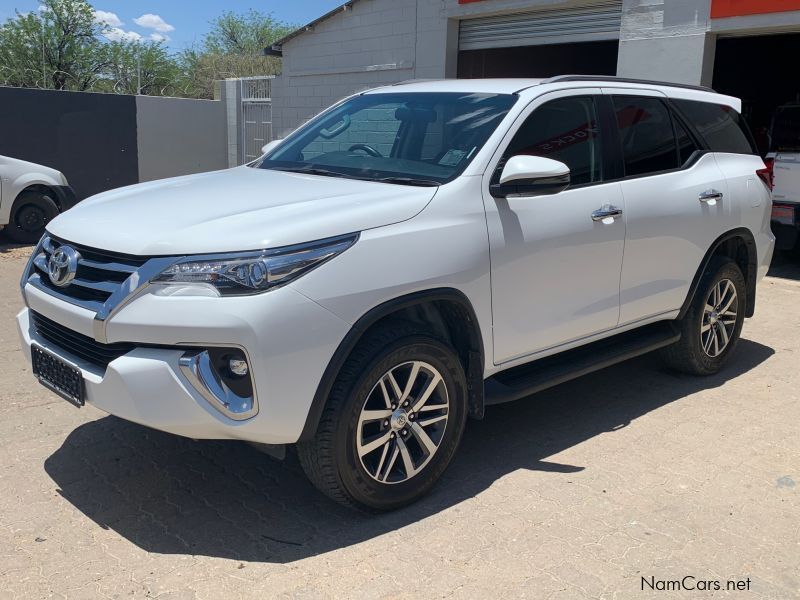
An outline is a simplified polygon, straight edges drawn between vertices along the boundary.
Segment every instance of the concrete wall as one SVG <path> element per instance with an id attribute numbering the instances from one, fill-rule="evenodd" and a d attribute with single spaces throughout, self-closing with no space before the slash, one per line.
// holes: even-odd
<path id="1" fill-rule="evenodd" d="M 227 145 L 227 133 L 225 107 L 222 102 L 161 97 L 136 96 L 139 181 L 144 181 L 225 168 L 228 166 Z"/>
<path id="2" fill-rule="evenodd" d="M 0 154 L 48 166 L 63 172 L 80 199 L 116 187 L 136 183 L 138 179 L 136 120 L 136 106 L 133 96 L 92 93 L 0 87 Z"/>
<path id="3" fill-rule="evenodd" d="M 617 75 L 712 86 L 717 35 L 738 35 L 792 31 L 800 30 L 800 11 L 782 12 L 715 19 L 710 18 L 710 0 L 624 0 Z"/>
<path id="4" fill-rule="evenodd" d="M 346 96 L 368 88 L 414 79 L 456 77 L 457 69 L 459 19 L 475 16 L 581 4 L 583 0 L 497 0 L 460 4 L 455 0 L 360 0 L 349 9 L 331 17 L 284 44 L 282 75 L 273 82 L 274 132 L 276 137 L 282 137 L 329 105 Z"/>
<path id="5" fill-rule="evenodd" d="M 80 199 L 114 188 L 154 179 L 228 167 L 227 157 L 225 108 L 222 102 L 186 99 L 0 87 L 0 154 L 48 166 L 63 172 Z"/>
<path id="6" fill-rule="evenodd" d="M 709 24 L 710 0 L 624 0 L 617 73 L 621 76 L 695 84 L 712 85 L 715 38 L 708 33 Z"/>
<path id="7" fill-rule="evenodd" d="M 273 83 L 273 129 L 276 137 L 281 137 L 339 99 L 364 89 L 415 78 L 431 78 L 444 77 L 447 54 L 448 24 L 444 2 L 424 0 L 360 0 L 349 9 L 320 23 L 312 29 L 284 44 L 282 74 Z"/>

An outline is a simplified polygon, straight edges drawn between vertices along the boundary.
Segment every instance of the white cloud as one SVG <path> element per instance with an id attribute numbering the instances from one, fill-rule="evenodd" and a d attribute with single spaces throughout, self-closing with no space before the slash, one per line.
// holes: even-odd
<path id="1" fill-rule="evenodd" d="M 101 24 L 109 27 L 116 28 L 120 27 L 123 23 L 115 13 L 107 11 L 98 10 L 94 10 L 94 19 L 95 23 Z"/>
<path id="2" fill-rule="evenodd" d="M 135 42 L 139 41 L 143 38 L 139 33 L 132 31 L 126 31 L 117 27 L 112 27 L 102 32 L 104 37 L 113 42 L 117 41 L 126 42 Z"/>
<path id="3" fill-rule="evenodd" d="M 41 13 L 50 11 L 49 7 L 48 7 L 44 5 L 39 5 L 37 9 L 37 11 Z"/>
<path id="4" fill-rule="evenodd" d="M 158 15 L 147 13 L 137 18 L 134 19 L 134 22 L 141 27 L 155 30 L 155 31 L 163 33 L 174 31 L 175 27 L 167 23 Z"/>
<path id="5" fill-rule="evenodd" d="M 170 37 L 166 35 L 159 33 L 152 33 L 149 37 L 151 41 L 160 42 L 168 42 L 170 41 Z"/>

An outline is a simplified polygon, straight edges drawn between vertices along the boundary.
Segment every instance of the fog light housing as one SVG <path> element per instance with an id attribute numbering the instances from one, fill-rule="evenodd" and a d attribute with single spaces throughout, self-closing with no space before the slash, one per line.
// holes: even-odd
<path id="1" fill-rule="evenodd" d="M 242 351 L 234 348 L 210 348 L 206 350 L 189 350 L 179 361 L 182 373 L 192 385 L 211 405 L 231 419 L 240 420 L 251 418 L 258 410 L 252 379 L 247 360 Z"/>

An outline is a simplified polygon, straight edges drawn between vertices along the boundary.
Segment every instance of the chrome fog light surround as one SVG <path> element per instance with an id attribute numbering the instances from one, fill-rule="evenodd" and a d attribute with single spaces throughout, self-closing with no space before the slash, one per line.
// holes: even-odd
<path id="1" fill-rule="evenodd" d="M 180 370 L 189 382 L 214 408 L 227 417 L 234 420 L 245 420 L 257 415 L 258 407 L 251 375 L 251 387 L 252 393 L 248 396 L 239 395 L 226 384 L 223 378 L 215 367 L 211 354 L 208 350 L 192 350 L 183 355 L 179 361 Z"/>

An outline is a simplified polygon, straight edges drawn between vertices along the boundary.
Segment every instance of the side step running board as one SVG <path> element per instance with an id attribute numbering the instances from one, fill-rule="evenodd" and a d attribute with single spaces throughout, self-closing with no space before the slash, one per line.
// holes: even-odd
<path id="1" fill-rule="evenodd" d="M 484 384 L 486 405 L 497 404 L 517 400 L 553 386 L 669 345 L 680 340 L 680 334 L 671 322 L 660 322 L 626 332 L 504 371 L 485 380 Z"/>

